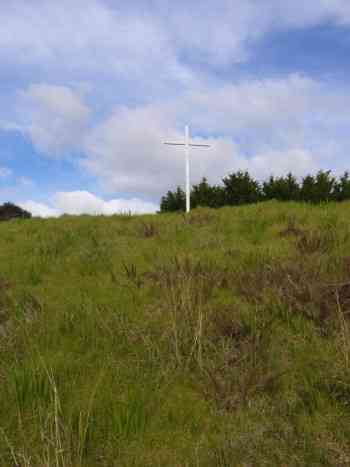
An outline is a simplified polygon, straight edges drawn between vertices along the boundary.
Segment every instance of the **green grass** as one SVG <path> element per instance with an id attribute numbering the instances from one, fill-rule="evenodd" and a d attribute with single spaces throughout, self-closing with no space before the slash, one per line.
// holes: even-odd
<path id="1" fill-rule="evenodd" d="M 126 216 L 64 216 L 60 219 L 16 221 L 0 224 L 0 466 L 36 467 L 251 466 L 350 466 L 350 203 L 316 206 L 271 202 L 238 208 L 196 209 L 188 216 L 181 214 L 136 217 Z"/>

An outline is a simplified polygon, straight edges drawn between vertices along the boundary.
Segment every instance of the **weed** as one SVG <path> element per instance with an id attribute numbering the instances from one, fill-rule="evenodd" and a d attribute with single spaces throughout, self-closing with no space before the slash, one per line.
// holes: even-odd
<path id="1" fill-rule="evenodd" d="M 34 462 L 26 452 L 26 448 L 21 451 L 16 449 L 16 445 L 12 444 L 3 429 L 1 430 L 5 438 L 15 465 L 31 467 L 38 465 L 61 467 L 85 467 L 85 459 L 88 454 L 92 436 L 92 413 L 97 390 L 103 377 L 103 369 L 99 374 L 92 388 L 87 407 L 82 410 L 75 411 L 68 418 L 64 413 L 58 386 L 53 371 L 46 366 L 45 362 L 41 358 L 41 365 L 35 368 L 23 368 L 21 373 L 17 372 L 13 377 L 16 398 L 19 424 L 23 425 L 28 410 L 32 411 L 33 415 L 40 423 L 40 453 L 37 457 L 38 463 Z"/>
<path id="2" fill-rule="evenodd" d="M 153 222 L 149 222 L 141 221 L 138 225 L 138 230 L 140 237 L 145 238 L 150 238 L 155 237 L 158 233 L 158 229 L 154 223 Z"/>
<path id="3" fill-rule="evenodd" d="M 283 237 L 296 236 L 296 237 L 304 235 L 304 231 L 298 227 L 297 222 L 295 216 L 290 216 L 288 219 L 287 228 L 283 230 L 280 232 L 280 236 Z"/>
<path id="4" fill-rule="evenodd" d="M 199 261 L 195 261 L 188 256 L 183 257 L 175 256 L 167 267 L 163 267 L 159 271 L 160 286 L 166 300 L 164 309 L 170 312 L 172 334 L 175 357 L 178 365 L 189 365 L 194 356 L 200 368 L 202 368 L 203 348 L 203 336 L 206 318 L 207 304 L 210 297 L 216 284 L 216 277 L 213 269 Z"/>
<path id="5" fill-rule="evenodd" d="M 297 247 L 300 253 L 304 254 L 322 253 L 326 253 L 332 250 L 335 245 L 336 239 L 335 232 L 331 230 L 322 231 L 318 230 L 313 230 L 311 231 L 307 231 L 302 233 L 299 238 L 297 242 Z"/>
<path id="6" fill-rule="evenodd" d="M 142 280 L 139 274 L 138 275 L 136 264 L 134 263 L 129 264 L 129 265 L 124 262 L 122 262 L 123 268 L 127 279 L 134 285 L 139 289 L 142 285 Z"/>
<path id="7" fill-rule="evenodd" d="M 129 439 L 133 437 L 142 435 L 145 431 L 148 423 L 149 415 L 146 405 L 145 399 L 141 393 L 137 392 L 134 394 L 130 392 L 126 400 L 121 402 L 114 407 L 110 415 L 111 419 L 111 429 L 113 434 L 119 439 Z"/>

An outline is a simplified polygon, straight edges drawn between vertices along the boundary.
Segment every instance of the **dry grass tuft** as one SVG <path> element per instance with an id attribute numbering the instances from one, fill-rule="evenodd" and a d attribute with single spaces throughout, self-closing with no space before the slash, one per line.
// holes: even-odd
<path id="1" fill-rule="evenodd" d="M 201 369 L 203 365 L 203 337 L 205 332 L 205 328 L 208 309 L 208 303 L 216 284 L 216 279 L 214 270 L 200 261 L 194 260 L 189 256 L 175 256 L 168 265 L 160 268 L 158 272 L 158 283 L 165 299 L 164 310 L 170 312 L 171 332 L 175 358 L 178 365 L 188 367 L 194 358 Z"/>
<path id="2" fill-rule="evenodd" d="M 293 217 L 289 217 L 288 222 L 287 228 L 281 231 L 280 234 L 281 237 L 288 237 L 293 236 L 297 237 L 303 235 L 304 231 L 297 226 L 297 223 L 295 218 Z"/>
<path id="3" fill-rule="evenodd" d="M 193 225 L 203 226 L 206 225 L 213 223 L 213 222 L 216 218 L 215 212 L 208 209 L 203 209 L 199 208 L 195 210 L 193 210 L 189 213 L 183 213 L 182 215 L 184 223 L 184 224 Z"/>
<path id="4" fill-rule="evenodd" d="M 159 232 L 157 227 L 154 222 L 149 222 L 141 221 L 139 225 L 138 226 L 138 232 L 141 238 L 152 238 L 158 235 Z"/>
<path id="5" fill-rule="evenodd" d="M 306 231 L 301 234 L 298 241 L 296 245 L 301 254 L 306 255 L 310 255 L 316 253 L 327 253 L 331 251 L 335 245 L 336 239 L 335 231 L 329 230 L 324 231 L 318 230 L 312 230 L 310 231 Z"/>

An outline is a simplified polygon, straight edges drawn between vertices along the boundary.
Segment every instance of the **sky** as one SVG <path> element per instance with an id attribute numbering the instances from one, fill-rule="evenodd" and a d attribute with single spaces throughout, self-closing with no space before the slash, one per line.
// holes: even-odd
<path id="1" fill-rule="evenodd" d="M 128 211 L 139 213 L 157 212 L 161 195 L 184 184 L 185 170 L 184 150 L 180 147 L 164 146 L 163 141 L 183 141 L 184 125 L 189 124 L 193 142 L 210 144 L 210 149 L 191 149 L 191 183 L 198 183 L 203 176 L 211 183 L 220 183 L 223 177 L 232 171 L 247 170 L 259 180 L 292 172 L 299 177 L 322 170 L 331 170 L 336 176 L 350 169 L 350 86 L 348 78 L 350 70 L 350 0 L 176 0 L 132 0 L 125 2 L 114 0 L 12 0 L 8 2 L 0 1 L 0 203 L 11 201 L 29 210 L 33 215 L 46 217 L 64 214 L 110 214 Z"/>

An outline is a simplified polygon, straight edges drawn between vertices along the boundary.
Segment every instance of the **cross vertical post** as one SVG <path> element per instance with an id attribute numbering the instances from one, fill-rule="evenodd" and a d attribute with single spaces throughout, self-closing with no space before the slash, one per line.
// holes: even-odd
<path id="1" fill-rule="evenodd" d="M 190 211 L 190 171 L 189 150 L 189 127 L 190 126 L 186 125 L 185 130 L 185 144 L 186 144 L 185 148 L 186 152 L 186 212 L 189 213 Z"/>
<path id="2" fill-rule="evenodd" d="M 179 143 L 165 142 L 164 144 L 168 145 L 177 146 L 184 146 L 185 150 L 186 168 L 186 212 L 189 213 L 190 211 L 190 164 L 189 153 L 190 147 L 202 147 L 209 148 L 211 145 L 203 144 L 194 144 L 190 143 L 189 128 L 188 124 L 185 127 L 185 143 Z"/>

